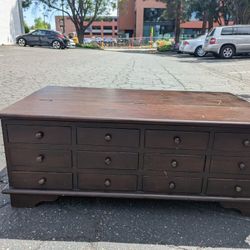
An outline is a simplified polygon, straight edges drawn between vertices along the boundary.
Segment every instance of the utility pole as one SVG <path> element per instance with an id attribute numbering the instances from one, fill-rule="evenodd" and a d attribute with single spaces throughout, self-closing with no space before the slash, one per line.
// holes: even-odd
<path id="1" fill-rule="evenodd" d="M 62 6 L 62 20 L 63 26 L 62 24 L 63 27 L 63 31 L 62 32 L 64 35 L 65 31 L 65 22 L 64 9 L 64 0 L 62 0 L 61 4 Z"/>

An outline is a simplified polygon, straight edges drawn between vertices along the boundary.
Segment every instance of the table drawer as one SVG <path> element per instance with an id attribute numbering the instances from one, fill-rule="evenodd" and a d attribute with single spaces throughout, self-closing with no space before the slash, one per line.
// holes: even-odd
<path id="1" fill-rule="evenodd" d="M 234 133 L 216 133 L 215 136 L 214 145 L 214 149 L 220 151 L 233 151 L 250 152 L 250 134 Z"/>
<path id="2" fill-rule="evenodd" d="M 135 175 L 114 175 L 88 174 L 79 174 L 78 177 L 78 185 L 79 189 L 86 190 L 90 190 L 109 191 L 135 191 L 137 188 L 137 176 Z"/>
<path id="3" fill-rule="evenodd" d="M 72 174 L 70 173 L 58 173 L 32 172 L 12 172 L 11 175 L 11 186 L 15 188 L 26 189 L 37 189 L 56 190 L 68 190 L 72 189 Z"/>
<path id="4" fill-rule="evenodd" d="M 113 146 L 134 147 L 138 147 L 139 145 L 139 130 L 133 129 L 123 129 L 101 128 L 78 128 L 77 131 L 77 143 L 83 145 L 87 145 L 108 146 Z"/>
<path id="5" fill-rule="evenodd" d="M 158 148 L 179 149 L 187 149 L 200 150 L 204 150 L 207 148 L 209 137 L 209 133 L 193 132 L 172 131 L 154 130 L 147 130 L 146 133 L 145 144 L 147 148 Z"/>
<path id="6" fill-rule="evenodd" d="M 200 178 L 184 177 L 176 177 L 154 176 L 144 176 L 143 179 L 143 191 L 146 192 L 165 193 L 176 194 L 180 193 L 193 194 L 197 194 L 201 192 L 202 184 L 202 179 Z"/>
<path id="7" fill-rule="evenodd" d="M 32 171 L 43 170 L 43 169 L 52 170 L 55 168 L 71 168 L 72 164 L 71 159 L 71 151 L 59 150 L 49 150 L 31 149 L 11 148 L 9 151 L 9 156 L 10 162 L 12 169 L 21 170 L 27 168 L 32 168 Z"/>
<path id="8" fill-rule="evenodd" d="M 7 126 L 8 134 L 8 139 L 10 143 L 19 143 L 50 144 L 71 144 L 71 128 L 69 127 L 59 127 L 41 126 L 19 125 L 9 125 Z"/>
<path id="9" fill-rule="evenodd" d="M 149 153 L 144 155 L 144 169 L 153 170 L 166 170 L 176 172 L 182 171 L 195 172 L 202 172 L 204 168 L 205 164 L 205 157 L 203 156 L 180 155 L 172 154 L 163 154 L 153 153 Z"/>
<path id="10" fill-rule="evenodd" d="M 137 169 L 138 167 L 138 153 L 120 152 L 102 152 L 82 151 L 78 151 L 77 154 L 77 164 L 78 168 L 95 169 Z"/>
<path id="11" fill-rule="evenodd" d="M 234 157 L 228 156 L 229 157 L 223 156 L 214 156 L 211 161 L 210 172 L 213 173 L 222 173 L 241 174 L 250 174 L 250 158 L 248 157 L 241 157 L 243 156 L 238 157 Z"/>
<path id="12" fill-rule="evenodd" d="M 238 197 L 249 197 L 250 195 L 250 180 L 246 180 L 228 179 L 223 179 L 209 178 L 208 180 L 207 195 L 221 196 Z"/>

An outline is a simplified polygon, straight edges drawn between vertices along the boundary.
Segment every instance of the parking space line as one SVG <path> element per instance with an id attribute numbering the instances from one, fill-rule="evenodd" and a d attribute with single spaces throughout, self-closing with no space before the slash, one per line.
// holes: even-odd
<path id="1" fill-rule="evenodd" d="M 250 70 L 246 71 L 239 71 L 229 72 L 229 74 L 243 74 L 250 73 Z"/>

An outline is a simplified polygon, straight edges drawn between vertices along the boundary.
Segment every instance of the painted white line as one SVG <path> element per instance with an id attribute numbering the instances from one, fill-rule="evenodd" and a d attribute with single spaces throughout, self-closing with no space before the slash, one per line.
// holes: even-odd
<path id="1" fill-rule="evenodd" d="M 229 74 L 243 74 L 250 73 L 250 69 L 249 71 L 239 71 L 229 72 Z"/>
<path id="2" fill-rule="evenodd" d="M 56 249 L 54 250 L 61 249 L 76 249 L 74 250 L 80 249 L 85 250 L 89 249 L 114 250 L 148 250 L 146 249 L 155 250 L 181 250 L 179 249 L 192 250 L 233 250 L 236 248 L 218 248 L 206 247 L 202 248 L 197 246 L 184 246 L 162 245 L 142 244 L 124 243 L 102 242 L 90 242 L 92 243 L 85 242 L 63 241 L 56 241 L 53 239 L 50 241 L 28 240 L 10 239 L 0 239 L 1 249 L 42 249 Z M 249 250 L 249 248 L 237 248 L 237 250 Z"/>

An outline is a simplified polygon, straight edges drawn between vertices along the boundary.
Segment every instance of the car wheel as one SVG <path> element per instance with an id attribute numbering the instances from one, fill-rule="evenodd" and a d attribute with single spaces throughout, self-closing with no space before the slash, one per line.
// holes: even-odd
<path id="1" fill-rule="evenodd" d="M 26 40 L 22 38 L 18 39 L 18 45 L 22 47 L 25 47 L 26 45 Z"/>
<path id="2" fill-rule="evenodd" d="M 203 49 L 202 46 L 198 46 L 200 47 L 197 47 L 194 53 L 195 57 L 203 57 L 207 54 L 206 53 Z"/>
<path id="3" fill-rule="evenodd" d="M 222 47 L 220 53 L 220 58 L 225 59 L 230 59 L 234 56 L 235 52 L 235 48 L 231 45 L 226 45 Z"/>
<path id="4" fill-rule="evenodd" d="M 53 41 L 52 46 L 54 49 L 60 49 L 61 47 L 61 43 L 60 42 L 56 40 L 57 41 Z"/>

